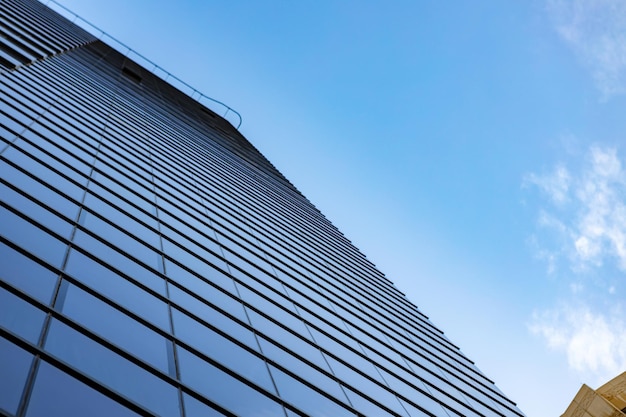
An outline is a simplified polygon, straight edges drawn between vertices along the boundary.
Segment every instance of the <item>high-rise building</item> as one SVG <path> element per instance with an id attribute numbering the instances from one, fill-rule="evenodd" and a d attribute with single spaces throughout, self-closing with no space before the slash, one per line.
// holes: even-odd
<path id="1" fill-rule="evenodd" d="M 0 414 L 11 416 L 132 416 L 198 417 L 220 415 L 269 416 L 520 416 L 524 415 L 404 295 L 226 120 L 198 101 L 199 95 L 188 96 L 153 68 L 144 67 L 36 0 L 1 0 L 0 15 Z"/>

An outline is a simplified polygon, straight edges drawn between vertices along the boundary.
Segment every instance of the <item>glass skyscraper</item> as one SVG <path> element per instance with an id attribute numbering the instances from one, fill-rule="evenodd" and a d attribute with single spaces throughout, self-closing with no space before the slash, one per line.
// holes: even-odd
<path id="1" fill-rule="evenodd" d="M 137 63 L 69 20 L 35 0 L 1 0 L 0 11 L 0 414 L 11 416 L 133 416 L 195 417 L 228 415 L 265 417 L 418 416 L 524 416 L 510 401 L 249 142 L 227 121 L 150 69 Z"/>

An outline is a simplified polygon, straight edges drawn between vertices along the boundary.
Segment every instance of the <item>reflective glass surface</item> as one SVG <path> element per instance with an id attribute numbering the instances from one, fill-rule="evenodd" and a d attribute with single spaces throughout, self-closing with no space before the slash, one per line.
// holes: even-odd
<path id="1" fill-rule="evenodd" d="M 54 272 L 42 266 L 25 255 L 7 245 L 0 242 L 0 264 L 3 266 L 0 270 L 0 277 L 3 281 L 7 282 L 25 292 L 34 298 L 46 304 L 50 302 L 54 288 L 56 284 L 57 276 Z"/>
<path id="2" fill-rule="evenodd" d="M 17 410 L 31 364 L 33 356 L 7 340 L 0 338 L 0 352 L 3 352 L 0 356 L 0 411 L 3 410 L 11 414 L 15 414 Z"/>
<path id="3" fill-rule="evenodd" d="M 0 321 L 0 326 L 21 337 L 36 345 L 40 335 L 45 317 L 45 313 L 23 299 L 0 287 L 0 304 L 1 308 Z"/>
<path id="4" fill-rule="evenodd" d="M 151 410 L 162 416 L 179 416 L 178 394 L 176 389 L 158 377 L 152 374 L 100 344 L 66 325 L 57 321 L 52 321 L 44 348 L 52 354 L 66 362 L 80 371 L 136 402 L 147 409 Z"/>
<path id="5" fill-rule="evenodd" d="M 22 398 L 26 416 L 113 415 L 209 416 L 214 415 L 271 416 L 349 416 L 353 415 L 522 417 L 521 412 L 425 316 L 228 121 L 187 95 L 185 85 L 151 72 L 158 68 L 133 54 L 122 54 L 65 18 L 36 0 L 3 0 L 0 6 L 0 164 L 0 375 L 9 375 L 12 385 L 0 376 L 0 407 L 3 413 L 14 414 Z M 4 53 L 17 48 L 26 54 L 19 60 Z"/>
<path id="6" fill-rule="evenodd" d="M 60 417 L 75 416 L 108 417 L 112 416 L 127 417 L 133 417 L 139 415 L 126 408 L 112 399 L 45 362 L 41 362 L 39 367 L 31 397 L 26 414 L 27 417 Z"/>

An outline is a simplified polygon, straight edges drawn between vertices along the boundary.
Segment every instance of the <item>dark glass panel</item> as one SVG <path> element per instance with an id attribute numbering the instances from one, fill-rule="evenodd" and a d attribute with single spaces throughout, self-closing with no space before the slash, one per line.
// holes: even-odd
<path id="1" fill-rule="evenodd" d="M 33 260 L 0 242 L 0 264 L 2 267 L 0 270 L 0 279 L 27 293 L 36 299 L 46 304 L 50 303 L 56 283 L 57 274 L 45 268 Z"/>
<path id="2" fill-rule="evenodd" d="M 71 250 L 66 269 L 70 275 L 131 311 L 169 332 L 170 328 L 168 309 L 165 303 L 109 269 L 76 250 Z"/>
<path id="3" fill-rule="evenodd" d="M 282 367 L 290 371 L 294 374 L 311 383 L 318 388 L 343 402 L 347 402 L 345 395 L 337 381 L 326 375 L 272 343 L 262 338 L 258 338 L 263 353 L 268 359 L 272 359 Z M 304 356 L 305 359 L 311 359 L 315 360 L 315 356 L 322 361 L 324 361 L 319 352 L 315 355 L 315 352 L 311 352 L 314 356 L 311 358 Z M 321 369 L 328 370 L 326 363 Z"/>
<path id="4" fill-rule="evenodd" d="M 33 254 L 53 265 L 59 267 L 61 266 L 67 248 L 66 244 L 58 240 L 36 226 L 3 207 L 0 206 L 0 234 Z"/>
<path id="5" fill-rule="evenodd" d="M 183 394 L 185 413 L 185 417 L 221 417 L 225 415 L 214 409 L 191 396 L 186 394 Z"/>
<path id="6" fill-rule="evenodd" d="M 2 312 L 0 315 L 0 326 L 18 335 L 36 345 L 37 343 L 45 317 L 45 313 L 34 306 L 6 290 L 0 287 L 0 308 Z"/>
<path id="7" fill-rule="evenodd" d="M 100 259 L 153 290 L 165 296 L 165 282 L 163 278 L 136 262 L 132 260 L 124 254 L 79 229 L 74 238 L 74 243 L 79 246 L 86 249 Z M 104 238 L 116 239 L 111 237 L 109 232 L 115 231 L 119 239 L 123 236 L 126 242 L 135 242 L 135 246 L 141 246 L 144 250 L 144 256 L 152 258 L 150 266 L 157 268 L 160 255 L 135 241 L 131 238 L 99 219 L 96 222 L 94 215 L 86 214 L 88 226 L 87 227 L 92 233 L 109 235 Z M 119 242 L 115 241 L 110 243 L 116 244 Z"/>
<path id="8" fill-rule="evenodd" d="M 400 412 L 401 407 L 395 395 L 386 389 L 384 382 L 380 382 L 380 386 L 360 373 L 344 364 L 328 356 L 329 363 L 335 375 L 343 382 L 358 390 L 366 395 L 395 410 Z M 374 368 L 372 364 L 358 368 L 358 371 L 365 373 L 373 377 L 377 376 L 376 380 L 381 381 L 381 377 Z M 369 407 L 369 400 L 357 398 L 357 401 L 361 401 L 366 409 Z M 353 359 L 350 357 L 341 358 L 349 363 Z M 351 402 L 356 405 L 352 395 L 348 394 Z"/>
<path id="9" fill-rule="evenodd" d="M 266 364 L 263 360 L 216 332 L 208 328 L 186 315 L 181 313 L 174 308 L 172 312 L 173 316 L 174 326 L 176 336 L 204 354 L 249 380 L 271 392 L 275 391 L 269 375 Z"/>
<path id="10" fill-rule="evenodd" d="M 154 213 L 155 207 L 150 198 L 146 199 L 137 194 L 126 187 L 131 187 L 131 184 L 127 184 L 123 182 L 118 181 L 124 181 L 123 178 L 115 182 L 115 177 L 111 175 L 114 179 L 112 179 L 98 172 L 94 172 L 92 176 L 100 185 L 110 190 L 136 205 L 148 213 Z M 104 172 L 109 173 L 105 168 Z M 127 186 L 125 187 L 120 184 L 124 184 Z"/>
<path id="11" fill-rule="evenodd" d="M 161 222 L 177 233 L 188 238 L 193 241 L 197 242 L 200 246 L 215 253 L 220 253 L 221 249 L 218 243 L 210 238 L 215 236 L 213 230 L 209 227 L 197 221 L 197 220 L 183 212 L 178 212 L 187 223 L 186 223 L 160 209 L 159 210 L 158 215 Z M 200 232 L 186 224 L 188 223 L 193 225 L 198 228 L 199 228 Z"/>
<path id="12" fill-rule="evenodd" d="M 133 354 L 164 372 L 167 373 L 169 368 L 168 353 L 171 349 L 171 342 L 147 327 L 118 310 L 86 292 L 75 286 L 69 284 L 63 306 L 62 312 L 92 331 Z"/>
<path id="13" fill-rule="evenodd" d="M 16 413 L 32 360 L 33 356 L 7 340 L 0 336 L 0 414 L 3 410 L 11 414 Z"/>
<path id="14" fill-rule="evenodd" d="M 110 398 L 45 362 L 41 362 L 38 371 L 26 414 L 27 417 L 66 417 L 75 416 L 104 417 L 134 417 L 138 415 Z"/>
<path id="15" fill-rule="evenodd" d="M 223 371 L 181 348 L 178 353 L 182 381 L 209 399 L 236 414 L 242 416 L 251 416 L 255 415 L 266 416 L 284 416 L 282 406 L 266 396 Z"/>
<path id="16" fill-rule="evenodd" d="M 194 271 L 200 275 L 203 275 L 205 271 L 213 269 L 211 265 L 215 265 L 223 270 L 227 269 L 225 261 L 217 254 L 209 251 L 197 245 L 189 240 L 185 237 L 164 226 L 161 229 L 164 235 L 162 240 L 163 248 L 163 252 L 167 255 L 183 264 L 188 268 Z"/>
<path id="17" fill-rule="evenodd" d="M 218 298 L 227 298 L 232 299 L 211 285 L 208 284 L 196 275 L 181 267 L 170 260 L 166 259 L 166 273 L 170 278 L 201 297 L 218 305 L 222 303 L 213 301 Z M 201 275 L 204 279 L 234 295 L 238 294 L 232 278 L 223 272 L 208 265 L 204 265 Z"/>
<path id="18" fill-rule="evenodd" d="M 356 409 L 364 415 L 371 416 L 392 416 L 394 415 L 380 407 L 362 395 L 351 389 L 344 387 L 347 395 L 355 409 Z M 390 408 L 398 414 L 402 416 L 409 417 L 406 411 L 402 406 L 396 396 L 392 396 L 391 398 L 383 398 L 373 397 L 373 398 L 387 407 Z"/>
<path id="19" fill-rule="evenodd" d="M 265 317 L 250 309 L 248 309 L 248 314 L 254 328 L 265 336 L 270 339 L 279 341 L 289 349 L 300 354 L 304 353 L 309 350 L 306 346 L 302 346 L 302 343 L 306 343 L 302 339 Z"/>
<path id="20" fill-rule="evenodd" d="M 253 333 L 248 329 L 229 317 L 219 311 L 175 287 L 172 286 L 170 293 L 173 301 L 181 305 L 181 307 L 203 320 L 226 333 L 241 342 L 254 349 L 258 349 L 257 343 Z M 239 304 L 239 308 L 243 315 L 243 308 Z M 230 313 L 236 313 L 236 311 L 227 310 Z M 245 314 L 241 319 L 245 321 Z M 233 307 L 237 307 L 236 303 Z"/>
<path id="21" fill-rule="evenodd" d="M 402 400 L 400 400 L 401 403 L 411 417 L 428 417 L 432 416 L 441 417 L 449 417 L 455 414 L 449 413 L 439 404 L 433 400 L 427 397 L 417 396 L 416 398 L 410 398 L 422 408 L 418 408 L 407 402 Z M 426 410 L 427 412 L 423 411 Z"/>
<path id="22" fill-rule="evenodd" d="M 124 225 L 123 230 L 129 234 L 138 237 L 149 245 L 153 246 L 157 246 L 159 241 L 157 229 L 158 223 L 155 217 L 150 216 L 127 203 L 110 193 L 105 193 L 106 197 L 112 198 L 112 201 L 107 201 L 101 196 L 93 196 L 91 188 L 94 187 L 98 191 L 104 192 L 103 188 L 90 184 L 90 191 L 85 198 L 85 205 L 93 209 L 108 221 L 115 225 Z M 147 224 L 147 227 L 131 217 L 132 216 Z"/>
<path id="23" fill-rule="evenodd" d="M 32 178 L 16 168 L 0 161 L 0 177 L 19 188 L 21 190 L 38 199 L 48 207 L 53 209 L 71 219 L 75 219 L 78 212 L 78 206 L 68 200 L 55 191 Z M 52 181 L 53 186 L 57 186 L 56 182 Z M 46 177 L 41 179 L 47 179 Z"/>
<path id="24" fill-rule="evenodd" d="M 106 206 L 111 206 L 122 212 L 128 213 L 128 215 L 133 216 L 142 220 L 155 229 L 157 227 L 157 223 L 155 219 L 147 215 L 146 213 L 152 213 L 154 210 L 146 212 L 136 207 L 93 181 L 91 181 L 88 186 L 88 192 L 85 197 L 85 205 L 93 208 L 100 213 L 107 213 Z M 102 178 L 102 175 L 95 175 L 96 178 Z M 139 234 L 131 230 L 136 235 L 140 235 Z M 121 224 L 120 222 L 116 221 L 116 224 Z"/>
<path id="25" fill-rule="evenodd" d="M 45 349 L 49 352 L 95 379 L 124 395 L 146 408 L 153 411 L 162 416 L 179 416 L 178 392 L 176 388 L 84 335 L 60 322 L 52 320 L 45 344 Z"/>
<path id="26" fill-rule="evenodd" d="M 11 150 L 6 151 L 4 155 L 9 159 L 21 166 L 35 167 L 31 158 L 40 160 L 44 164 L 48 165 L 54 170 L 71 179 L 77 183 L 85 186 L 87 181 L 86 175 L 88 175 L 90 170 L 89 166 L 77 160 L 72 161 L 72 168 L 69 167 L 23 139 L 18 139 L 14 144 L 20 148 L 20 152 L 11 152 Z M 77 169 L 80 173 L 76 172 Z"/>
<path id="27" fill-rule="evenodd" d="M 308 415 L 314 417 L 324 417 L 331 416 L 335 417 L 348 416 L 354 416 L 354 413 L 322 395 L 313 389 L 305 385 L 287 374 L 272 366 L 270 366 L 271 373 L 276 384 L 281 398 L 304 412 Z"/>
<path id="28" fill-rule="evenodd" d="M 52 128 L 39 123 L 49 123 L 45 119 L 41 119 L 29 127 L 29 130 L 25 132 L 23 136 L 28 138 L 35 142 L 37 142 L 52 152 L 60 152 L 52 150 L 56 147 L 50 145 L 46 145 L 35 132 L 40 134 L 47 139 L 47 142 L 52 143 L 62 148 L 66 153 L 59 153 L 61 159 L 67 158 L 67 155 L 77 158 L 90 165 L 94 162 L 94 154 L 86 152 L 71 142 L 65 137 L 50 129 Z M 70 137 L 72 139 L 83 146 L 86 145 L 75 139 Z M 81 135 L 82 140 L 86 139 L 85 135 Z M 90 149 L 90 151 L 95 152 L 94 150 Z M 49 116 L 50 114 L 45 115 Z"/>
<path id="29" fill-rule="evenodd" d="M 254 291 L 247 288 L 242 285 L 238 285 L 239 292 L 243 301 L 253 306 L 291 330 L 296 332 L 307 339 L 311 337 L 306 327 L 300 318 L 296 316 L 295 310 L 293 304 L 287 299 L 275 293 L 272 293 L 268 288 L 263 288 L 265 295 L 269 297 L 286 308 L 284 309 Z M 259 324 L 251 318 L 253 325 Z"/>
<path id="30" fill-rule="evenodd" d="M 316 346 L 302 339 L 290 334 L 290 335 L 283 338 L 273 340 L 274 343 L 283 345 L 284 346 L 295 354 L 300 356 L 311 362 L 326 371 L 331 371 L 319 348 Z M 260 338 L 259 340 L 261 341 L 263 353 L 269 357 L 275 357 L 278 362 L 282 362 L 278 358 L 281 356 L 284 348 L 268 343 L 270 339 Z M 267 352 L 263 346 L 268 346 L 268 350 Z"/>
<path id="31" fill-rule="evenodd" d="M 63 138 L 55 137 L 56 138 L 46 137 L 47 140 L 42 139 L 39 135 L 31 131 L 27 130 L 21 137 L 25 138 L 61 160 L 74 169 L 87 175 L 90 170 L 90 166 L 94 160 L 93 156 L 86 160 L 79 159 L 74 152 L 82 154 L 80 150 Z M 83 182 L 82 176 L 77 176 L 73 170 L 68 168 L 64 165 L 57 162 L 50 156 L 30 146 L 26 147 L 23 143 L 19 143 L 26 151 L 45 161 L 75 179 L 79 182 Z"/>
<path id="32" fill-rule="evenodd" d="M 65 238 L 69 238 L 73 229 L 73 225 L 62 219 L 48 210 L 4 184 L 0 183 L 0 199 L 12 207 L 39 223 L 43 225 Z M 67 202 L 68 204 L 72 205 L 71 203 Z"/>

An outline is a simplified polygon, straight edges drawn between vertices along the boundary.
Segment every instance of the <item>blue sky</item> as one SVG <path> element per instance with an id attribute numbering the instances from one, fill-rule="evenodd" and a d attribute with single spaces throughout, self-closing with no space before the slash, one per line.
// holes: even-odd
<path id="1" fill-rule="evenodd" d="M 490 377 L 529 417 L 560 416 L 583 381 L 595 387 L 626 368 L 625 274 L 626 270 L 626 53 L 626 3 L 614 0 L 459 1 L 455 2 L 397 1 L 256 2 L 133 0 L 62 0 L 65 5 L 206 94 L 228 103 L 243 115 L 242 133 L 261 151 Z"/>

